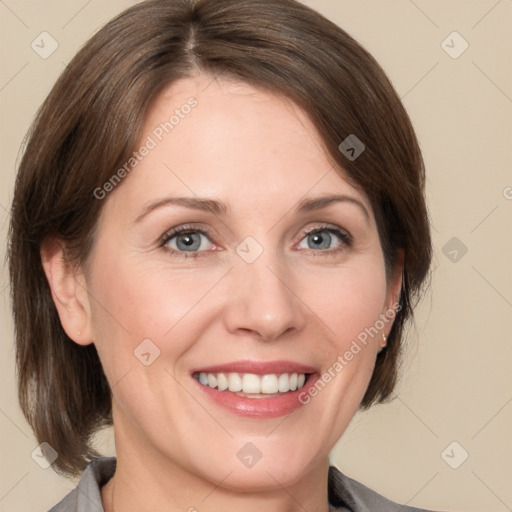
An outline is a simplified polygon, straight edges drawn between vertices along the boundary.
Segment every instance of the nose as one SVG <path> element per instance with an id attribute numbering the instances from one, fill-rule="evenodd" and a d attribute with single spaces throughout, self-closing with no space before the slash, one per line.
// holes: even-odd
<path id="1" fill-rule="evenodd" d="M 240 259 L 230 273 L 229 288 L 229 300 L 224 313 L 225 325 L 230 333 L 239 334 L 250 334 L 263 341 L 271 341 L 303 329 L 306 321 L 304 308 L 304 304 L 294 289 L 296 284 L 293 274 L 283 262 L 279 262 L 277 258 L 266 257 L 262 255 L 254 263 L 247 263 Z"/>

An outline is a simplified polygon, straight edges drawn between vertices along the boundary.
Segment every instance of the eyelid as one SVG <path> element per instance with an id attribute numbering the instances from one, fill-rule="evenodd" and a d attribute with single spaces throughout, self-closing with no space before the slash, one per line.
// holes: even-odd
<path id="1" fill-rule="evenodd" d="M 343 235 L 347 240 L 352 241 L 353 239 L 352 235 L 345 229 L 335 225 L 331 224 L 324 224 L 311 228 L 306 228 L 301 231 L 301 233 L 303 236 L 318 232 L 325 231 L 334 232 L 335 234 L 339 234 Z"/>
<path id="2" fill-rule="evenodd" d="M 213 234 L 212 230 L 208 226 L 201 224 L 184 224 L 168 229 L 159 239 L 160 242 L 165 243 L 172 237 L 187 231 L 198 232 L 203 234 L 211 238 Z"/>

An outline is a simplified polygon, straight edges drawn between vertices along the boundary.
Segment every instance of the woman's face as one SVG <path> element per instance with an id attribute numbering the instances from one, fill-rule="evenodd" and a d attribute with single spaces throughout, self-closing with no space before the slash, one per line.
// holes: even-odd
<path id="1" fill-rule="evenodd" d="M 384 261 L 373 212 L 366 196 L 348 183 L 328 161 L 314 127 L 303 112 L 288 101 L 247 85 L 200 76 L 175 82 L 154 103 L 146 119 L 133 170 L 103 200 L 95 245 L 90 257 L 86 283 L 90 299 L 90 329 L 112 390 L 118 456 L 185 470 L 217 483 L 229 474 L 222 485 L 234 489 L 259 489 L 293 483 L 323 463 L 354 415 L 368 385 L 382 338 L 391 328 L 391 320 L 382 320 L 395 301 L 397 284 L 386 283 Z M 366 330 L 380 326 L 379 334 Z M 290 385 L 302 389 L 285 392 Z M 338 200 L 318 200 L 337 196 Z M 316 383 L 315 392 L 306 393 Z"/>

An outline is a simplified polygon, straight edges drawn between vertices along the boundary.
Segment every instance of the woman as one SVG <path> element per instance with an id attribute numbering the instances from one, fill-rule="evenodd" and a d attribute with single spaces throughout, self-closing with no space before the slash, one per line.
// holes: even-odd
<path id="1" fill-rule="evenodd" d="M 410 121 L 388 79 L 373 58 L 341 29 L 295 0 L 148 0 L 129 9 L 100 30 L 71 61 L 42 107 L 31 131 L 19 169 L 12 212 L 10 260 L 21 406 L 54 469 L 69 476 L 83 473 L 79 486 L 51 511 L 234 510 L 317 511 L 418 510 L 393 503 L 329 466 L 328 454 L 357 411 L 389 398 L 395 385 L 403 331 L 428 275 L 431 250 L 422 158 Z M 91 436 L 103 426 L 114 424 L 116 458 L 102 458 L 92 449 Z"/>

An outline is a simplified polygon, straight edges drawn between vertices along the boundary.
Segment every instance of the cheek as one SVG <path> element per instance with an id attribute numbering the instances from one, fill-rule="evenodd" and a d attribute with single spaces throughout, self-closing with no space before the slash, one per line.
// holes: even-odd
<path id="1" fill-rule="evenodd" d="M 140 256 L 117 254 L 116 258 L 113 248 L 103 250 L 96 255 L 95 268 L 90 286 L 94 340 L 106 371 L 112 373 L 112 380 L 140 363 L 134 358 L 140 345 L 148 339 L 152 341 L 160 352 L 171 365 L 185 352 L 199 335 L 199 331 L 208 319 L 207 305 L 212 304 L 211 299 L 203 300 L 208 293 L 222 277 L 224 270 L 193 272 L 188 268 L 170 270 L 165 261 L 155 261 L 147 257 L 151 264 L 141 261 Z"/>
<path id="2" fill-rule="evenodd" d="M 326 331 L 329 335 L 330 343 L 323 342 L 317 347 L 326 354 L 320 381 L 305 400 L 318 398 L 324 405 L 328 419 L 324 426 L 328 430 L 330 425 L 335 425 L 332 435 L 333 440 L 339 437 L 356 411 L 369 383 L 374 367 L 376 354 L 380 345 L 382 324 L 381 316 L 386 300 L 386 282 L 383 262 L 378 258 L 374 258 L 363 265 L 344 269 L 329 276 L 316 276 L 317 285 L 304 301 L 310 304 L 315 304 L 315 310 L 323 324 L 327 326 Z M 322 289 L 329 292 L 321 293 Z"/>
<path id="3" fill-rule="evenodd" d="M 315 276 L 315 285 L 304 289 L 303 293 L 308 303 L 315 311 L 333 336 L 333 342 L 338 352 L 345 349 L 348 344 L 375 324 L 383 310 L 386 299 L 386 282 L 383 263 L 377 258 L 372 258 L 367 264 L 344 268 L 328 274 Z"/>

